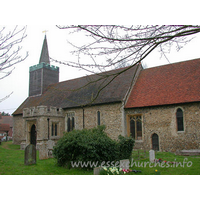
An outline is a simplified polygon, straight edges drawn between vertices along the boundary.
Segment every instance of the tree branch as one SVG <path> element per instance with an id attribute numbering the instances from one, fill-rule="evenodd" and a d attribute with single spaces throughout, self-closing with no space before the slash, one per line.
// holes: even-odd
<path id="1" fill-rule="evenodd" d="M 109 70 L 118 67 L 121 63 L 133 62 L 130 66 L 126 68 L 119 73 L 108 75 L 112 78 L 108 81 L 103 81 L 96 96 L 93 97 L 92 102 L 94 102 L 103 89 L 108 85 L 118 76 L 122 73 L 137 65 L 149 55 L 152 51 L 158 47 L 160 47 L 162 53 L 164 53 L 164 49 L 170 50 L 173 44 L 176 44 L 178 49 L 182 48 L 182 44 L 185 44 L 191 40 L 191 36 L 196 34 L 200 32 L 200 26 L 198 25 L 151 25 L 142 26 L 140 25 L 136 26 L 110 25 L 78 25 L 64 26 L 56 25 L 60 29 L 69 30 L 76 38 L 76 34 L 80 34 L 83 33 L 87 38 L 88 36 L 90 40 L 85 39 L 85 45 L 72 45 L 77 48 L 72 52 L 78 54 L 78 58 L 77 62 L 73 62 L 69 61 L 63 62 L 58 61 L 58 62 L 69 66 L 74 67 L 85 70 L 91 73 L 96 73 L 96 70 L 103 71 Z M 96 81 L 103 80 L 101 79 L 107 80 L 108 77 L 102 74 L 100 79 L 94 80 Z M 82 58 L 86 56 L 90 58 L 85 62 L 86 58 L 83 63 Z M 92 81 L 84 86 L 82 87 L 86 87 L 90 84 L 94 83 L 93 79 Z"/>

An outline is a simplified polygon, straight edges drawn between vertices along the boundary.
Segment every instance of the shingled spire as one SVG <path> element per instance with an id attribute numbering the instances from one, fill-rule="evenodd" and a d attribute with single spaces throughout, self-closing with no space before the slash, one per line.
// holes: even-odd
<path id="1" fill-rule="evenodd" d="M 31 96 L 42 95 L 47 89 L 49 85 L 54 84 L 59 82 L 59 68 L 50 64 L 50 60 L 49 55 L 48 48 L 46 34 L 45 36 L 40 57 L 39 64 L 30 67 L 29 73 L 30 71 L 29 86 L 29 96 Z"/>
<path id="2" fill-rule="evenodd" d="M 48 48 L 47 40 L 46 35 L 45 36 L 42 49 L 40 58 L 39 63 L 43 63 L 50 64 L 50 62 Z"/>

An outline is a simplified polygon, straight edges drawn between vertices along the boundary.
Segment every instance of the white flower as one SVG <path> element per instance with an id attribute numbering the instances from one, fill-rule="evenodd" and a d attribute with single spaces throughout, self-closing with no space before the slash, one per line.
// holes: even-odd
<path id="1" fill-rule="evenodd" d="M 107 168 L 105 167 L 102 168 L 106 171 L 107 171 Z"/>

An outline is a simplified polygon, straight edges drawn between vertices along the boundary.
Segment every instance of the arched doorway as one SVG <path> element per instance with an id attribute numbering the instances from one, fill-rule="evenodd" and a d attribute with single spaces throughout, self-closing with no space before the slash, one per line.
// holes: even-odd
<path id="1" fill-rule="evenodd" d="M 158 151 L 159 151 L 159 137 L 155 132 L 152 136 L 152 149 Z"/>
<path id="2" fill-rule="evenodd" d="M 32 144 L 36 146 L 37 135 L 36 134 L 36 127 L 37 126 L 33 125 L 32 124 L 31 131 L 30 144 Z"/>

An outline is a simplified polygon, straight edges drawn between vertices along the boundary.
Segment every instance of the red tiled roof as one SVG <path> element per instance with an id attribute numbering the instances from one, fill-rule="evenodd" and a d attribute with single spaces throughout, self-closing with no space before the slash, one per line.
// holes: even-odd
<path id="1" fill-rule="evenodd" d="M 165 105 L 183 103 L 196 102 L 200 102 L 200 59 L 193 60 L 171 64 L 158 67 L 151 68 L 141 71 L 137 81 L 132 90 L 128 100 L 126 104 L 125 108 L 146 107 L 151 106 Z"/>
<path id="2" fill-rule="evenodd" d="M 0 124 L 0 133 L 3 133 L 8 131 L 8 133 L 10 129 L 10 125 L 8 124 Z"/>
<path id="3" fill-rule="evenodd" d="M 11 128 L 12 126 L 13 128 L 13 117 L 11 116 L 2 116 L 1 114 L 0 123 L 1 124 L 9 124 Z"/>

